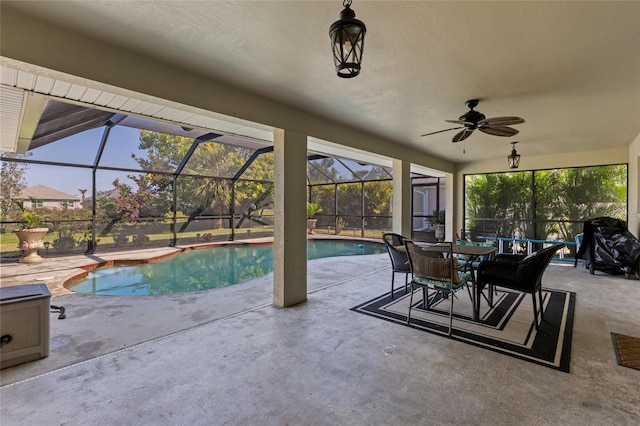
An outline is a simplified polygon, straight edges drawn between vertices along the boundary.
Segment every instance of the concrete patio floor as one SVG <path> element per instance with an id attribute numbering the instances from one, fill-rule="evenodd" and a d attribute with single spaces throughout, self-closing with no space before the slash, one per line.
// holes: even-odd
<path id="1" fill-rule="evenodd" d="M 597 273 L 593 277 L 583 268 L 574 269 L 570 264 L 551 264 L 544 277 L 544 287 L 573 291 L 577 293 L 569 374 L 353 312 L 348 309 L 389 290 L 391 276 L 388 254 L 313 260 L 308 264 L 308 302 L 284 310 L 272 306 L 272 275 L 234 286 L 199 292 L 160 296 L 95 296 L 70 293 L 53 283 L 53 304 L 66 306 L 68 319 L 62 320 L 51 314 L 51 352 L 48 358 L 1 370 L 0 417 L 1 425 L 143 425 L 197 425 L 220 424 L 238 425 L 453 424 L 616 424 L 640 424 L 640 371 L 618 366 L 609 333 L 614 332 L 640 337 L 640 281 Z M 34 276 L 2 264 L 2 286 L 29 282 L 38 277 L 60 282 L 74 265 L 56 260 L 56 271 L 32 270 Z"/>

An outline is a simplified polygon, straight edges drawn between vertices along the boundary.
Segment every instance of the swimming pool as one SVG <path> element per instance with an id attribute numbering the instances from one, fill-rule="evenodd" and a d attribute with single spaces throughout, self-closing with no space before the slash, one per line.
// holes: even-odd
<path id="1" fill-rule="evenodd" d="M 89 273 L 87 278 L 69 287 L 73 292 L 101 295 L 156 295 L 198 291 L 238 284 L 270 273 L 273 269 L 273 251 L 271 245 L 229 245 L 220 247 L 189 251 L 160 262 L 133 266 L 116 266 L 97 269 Z M 374 242 L 349 240 L 309 240 L 307 252 L 309 260 L 338 256 L 377 254 L 387 252 L 383 244 Z"/>

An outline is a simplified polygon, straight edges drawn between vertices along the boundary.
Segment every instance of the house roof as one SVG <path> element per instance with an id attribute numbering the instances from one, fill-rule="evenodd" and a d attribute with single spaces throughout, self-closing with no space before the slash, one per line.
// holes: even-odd
<path id="1" fill-rule="evenodd" d="M 66 201 L 71 200 L 80 201 L 79 197 L 62 192 L 44 185 L 36 185 L 31 187 L 23 189 L 20 193 L 20 197 L 23 199 L 31 199 L 31 198 L 39 200 L 55 201 L 59 200 L 62 201 Z"/>

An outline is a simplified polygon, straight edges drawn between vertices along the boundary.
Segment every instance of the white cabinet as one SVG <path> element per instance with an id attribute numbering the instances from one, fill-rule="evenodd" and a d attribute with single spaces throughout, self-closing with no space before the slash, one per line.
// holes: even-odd
<path id="1" fill-rule="evenodd" d="M 50 322 L 50 302 L 51 294 L 45 284 L 29 284 L 10 287 L 0 288 L 0 335 L 2 343 L 0 350 L 0 369 L 49 356 Z"/>

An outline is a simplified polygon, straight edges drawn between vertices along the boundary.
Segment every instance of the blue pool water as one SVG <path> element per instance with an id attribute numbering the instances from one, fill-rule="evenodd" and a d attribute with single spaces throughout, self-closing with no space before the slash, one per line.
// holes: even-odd
<path id="1" fill-rule="evenodd" d="M 70 287 L 74 292 L 104 295 L 152 295 L 191 292 L 232 285 L 268 274 L 273 271 L 273 252 L 271 245 L 232 245 L 214 248 L 189 251 L 160 262 L 133 266 L 121 266 L 101 268 L 91 272 L 86 279 Z M 330 257 L 386 253 L 386 249 L 382 243 L 342 240 L 314 240 L 308 242 L 308 260 Z"/>

